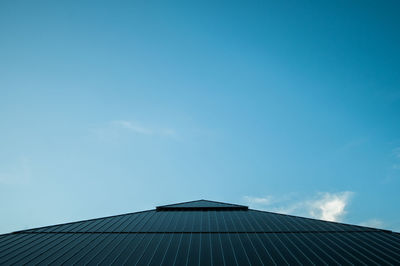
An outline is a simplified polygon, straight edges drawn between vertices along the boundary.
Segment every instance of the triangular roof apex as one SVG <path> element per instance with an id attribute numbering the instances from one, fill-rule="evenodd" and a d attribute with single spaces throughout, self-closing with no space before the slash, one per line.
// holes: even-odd
<path id="1" fill-rule="evenodd" d="M 180 203 L 165 205 L 156 207 L 157 210 L 191 210 L 246 210 L 249 208 L 246 206 L 233 204 L 220 202 L 201 199 L 202 200 L 198 200 Z"/>

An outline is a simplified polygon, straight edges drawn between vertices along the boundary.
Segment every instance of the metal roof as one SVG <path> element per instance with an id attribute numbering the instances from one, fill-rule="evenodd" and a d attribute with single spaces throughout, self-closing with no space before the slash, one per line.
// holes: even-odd
<path id="1" fill-rule="evenodd" d="M 132 213 L 20 231 L 0 236 L 0 265 L 19 264 L 83 264 L 95 265 L 99 264 L 175 265 L 217 265 L 314 264 L 378 264 L 383 265 L 400 264 L 400 234 L 384 230 L 286 215 L 249 209 L 245 206 L 201 200 L 185 203 L 160 206 L 155 210 Z"/>

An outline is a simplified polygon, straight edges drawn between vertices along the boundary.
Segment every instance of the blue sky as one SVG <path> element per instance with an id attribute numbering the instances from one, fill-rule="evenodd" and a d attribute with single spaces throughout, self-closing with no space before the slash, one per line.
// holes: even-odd
<path id="1" fill-rule="evenodd" d="M 255 208 L 400 231 L 399 193 L 400 183 L 400 28 L 399 5 L 398 1 L 303 1 L 158 1 L 0 1 L 0 232 L 4 233 L 21 229 L 149 209 L 158 205 L 202 198 L 248 205 Z"/>

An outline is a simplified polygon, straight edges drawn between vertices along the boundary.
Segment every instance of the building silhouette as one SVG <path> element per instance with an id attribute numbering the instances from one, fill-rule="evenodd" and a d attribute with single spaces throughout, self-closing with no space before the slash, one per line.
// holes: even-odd
<path id="1" fill-rule="evenodd" d="M 370 265 L 374 264 L 385 265 L 400 265 L 400 234 L 385 230 L 378 229 L 254 210 L 245 206 L 204 200 L 161 206 L 153 210 L 139 212 L 31 229 L 0 235 L 0 265 L 46 264 L 59 265 L 124 265 L 293 265 L 335 265 Z"/>

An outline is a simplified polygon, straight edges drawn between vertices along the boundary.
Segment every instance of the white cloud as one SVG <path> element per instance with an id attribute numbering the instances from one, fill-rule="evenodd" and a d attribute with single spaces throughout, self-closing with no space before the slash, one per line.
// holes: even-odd
<path id="1" fill-rule="evenodd" d="M 351 198 L 354 193 L 349 191 L 343 191 L 345 192 L 331 193 L 326 192 L 318 193 L 314 197 L 303 199 L 294 199 L 293 196 L 285 197 L 275 197 L 271 196 L 263 197 L 257 197 L 245 196 L 244 199 L 251 207 L 282 213 L 294 215 L 305 216 L 330 221 L 341 221 L 344 217 L 346 213 L 346 208 Z"/>
<path id="2" fill-rule="evenodd" d="M 359 224 L 362 226 L 370 227 L 375 228 L 382 228 L 384 224 L 382 220 L 376 219 L 372 219 L 365 221 Z"/>
<path id="3" fill-rule="evenodd" d="M 351 196 L 354 193 L 347 191 L 343 192 L 337 193 L 321 193 L 319 198 L 315 200 L 308 202 L 310 216 L 320 219 L 330 221 L 339 221 L 346 213 L 345 209 L 348 204 Z"/>

